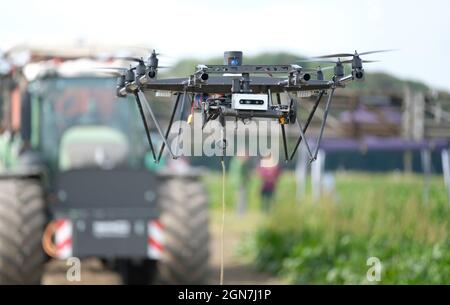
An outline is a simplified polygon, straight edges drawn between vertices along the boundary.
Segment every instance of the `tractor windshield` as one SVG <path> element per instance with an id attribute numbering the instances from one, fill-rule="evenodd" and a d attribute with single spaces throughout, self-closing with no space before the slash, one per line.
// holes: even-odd
<path id="1" fill-rule="evenodd" d="M 40 105 L 39 134 L 39 147 L 45 159 L 51 163 L 56 163 L 60 154 L 61 139 L 68 131 L 78 127 L 86 127 L 85 135 L 94 141 L 98 133 L 89 131 L 89 127 L 96 126 L 98 131 L 103 126 L 120 132 L 126 136 L 130 148 L 129 157 L 129 163 L 138 164 L 145 152 L 144 139 L 145 134 L 133 99 L 120 99 L 115 96 L 115 80 L 111 78 L 87 77 L 78 78 L 54 78 L 39 81 L 39 95 Z"/>

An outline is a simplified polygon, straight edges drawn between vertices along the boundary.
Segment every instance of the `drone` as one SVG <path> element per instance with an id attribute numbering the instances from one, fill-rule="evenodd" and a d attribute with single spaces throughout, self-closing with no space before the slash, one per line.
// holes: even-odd
<path id="1" fill-rule="evenodd" d="M 201 112 L 203 129 L 210 120 L 218 120 L 222 127 L 221 147 L 223 150 L 222 159 L 225 154 L 226 142 L 224 129 L 228 117 L 245 122 L 255 119 L 277 120 L 281 127 L 284 155 L 287 162 L 293 159 L 303 139 L 306 145 L 311 163 L 316 160 L 330 106 L 336 89 L 345 87 L 348 82 L 363 80 L 365 75 L 363 64 L 374 61 L 364 60 L 360 56 L 391 51 L 387 50 L 334 54 L 310 58 L 308 62 L 333 63 L 333 66 L 314 69 L 305 69 L 298 63 L 282 65 L 244 65 L 242 51 L 224 51 L 224 65 L 208 65 L 200 64 L 195 67 L 193 74 L 180 78 L 158 78 L 159 61 L 157 52 L 153 50 L 147 60 L 131 57 L 121 58 L 138 63 L 134 67 L 117 69 L 115 73 L 118 77 L 116 91 L 118 97 L 134 95 L 146 132 L 148 142 L 155 162 L 159 162 L 166 145 L 174 160 L 178 157 L 171 149 L 168 143 L 168 137 L 172 127 L 178 107 L 181 107 L 179 121 L 183 120 L 183 109 L 190 98 L 191 108 Z M 177 94 L 167 130 L 163 132 L 145 95 L 145 91 L 165 91 Z M 324 95 L 328 95 L 325 107 L 315 150 L 313 152 L 304 136 Z M 302 93 L 311 92 L 317 97 L 304 125 L 297 116 L 297 102 Z M 150 135 L 149 126 L 142 107 L 147 109 L 163 141 L 157 154 Z M 292 153 L 288 151 L 285 126 L 289 124 L 298 124 L 299 134 Z M 325 80 L 323 70 L 333 69 L 333 75 L 330 80 Z M 282 104 L 280 96 L 283 92 L 289 96 L 289 105 Z M 351 64 L 351 72 L 346 75 L 344 65 Z M 336 57 L 338 60 L 328 60 Z M 275 94 L 276 100 L 272 100 Z"/>

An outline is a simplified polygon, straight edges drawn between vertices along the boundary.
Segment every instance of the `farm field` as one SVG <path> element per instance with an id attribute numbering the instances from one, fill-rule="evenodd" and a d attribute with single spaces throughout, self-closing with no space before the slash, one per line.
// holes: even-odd
<path id="1" fill-rule="evenodd" d="M 309 194 L 298 203 L 293 191 L 294 179 L 292 173 L 285 173 L 281 179 L 275 200 L 275 206 L 270 215 L 260 216 L 257 228 L 243 237 L 238 252 L 260 270 L 271 273 L 289 283 L 305 283 L 352 284 L 369 283 L 366 276 L 368 269 L 367 260 L 373 256 L 382 263 L 381 284 L 417 284 L 450 283 L 450 210 L 444 184 L 441 177 L 431 178 L 427 200 L 423 193 L 424 181 L 422 176 L 393 173 L 385 174 L 337 173 L 334 177 L 336 187 L 319 201 L 314 202 Z M 258 182 L 255 178 L 250 184 L 249 204 L 252 213 L 257 211 L 259 199 L 258 190 Z M 220 194 L 220 189 L 214 189 L 214 177 L 209 177 L 210 195 Z M 229 187 L 227 197 L 229 210 L 233 209 L 233 188 Z M 218 206 L 218 198 L 213 198 L 213 205 Z M 242 220 L 242 226 L 248 226 L 248 221 Z"/>

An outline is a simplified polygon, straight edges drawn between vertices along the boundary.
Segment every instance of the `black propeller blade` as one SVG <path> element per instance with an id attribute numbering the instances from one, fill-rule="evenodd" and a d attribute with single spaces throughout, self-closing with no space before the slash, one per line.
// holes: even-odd
<path id="1" fill-rule="evenodd" d="M 119 60 L 132 61 L 140 63 L 145 61 L 143 59 L 141 56 L 141 58 L 129 56 L 123 56 L 125 57 L 118 56 L 120 57 L 113 57 L 113 59 Z"/>
<path id="2" fill-rule="evenodd" d="M 95 68 L 96 71 L 107 73 L 113 75 L 119 75 L 117 76 L 125 75 L 129 73 L 133 73 L 134 75 L 134 70 L 136 70 L 136 67 L 125 68 L 121 67 L 98 67 L 100 68 Z"/>
<path id="3" fill-rule="evenodd" d="M 137 67 L 124 68 L 126 67 L 98 67 L 94 69 L 99 70 L 110 70 L 121 71 L 125 72 L 129 70 L 133 70 Z"/>
<path id="4" fill-rule="evenodd" d="M 359 53 L 359 55 L 367 55 L 371 54 L 380 53 L 393 52 L 398 50 L 396 49 L 387 49 L 385 50 L 369 51 L 367 52 Z"/>
<path id="5" fill-rule="evenodd" d="M 339 62 L 340 62 L 345 64 L 352 63 L 352 61 L 351 59 L 347 60 L 341 60 L 336 61 L 330 60 L 325 60 L 318 58 L 317 59 L 303 60 L 300 62 L 309 63 L 316 63 L 335 64 Z M 375 60 L 362 60 L 362 63 L 372 63 L 379 62 L 381 61 Z"/>
<path id="6" fill-rule="evenodd" d="M 378 60 L 363 60 L 360 62 L 365 63 L 372 63 L 381 62 Z M 352 63 L 352 60 L 345 60 L 340 62 L 344 63 L 348 64 L 346 63 Z"/>
<path id="7" fill-rule="evenodd" d="M 315 73 L 319 71 L 323 71 L 330 70 L 334 69 L 334 66 L 328 66 L 324 67 L 318 66 L 317 68 L 313 68 L 303 69 L 304 72 L 313 73 Z"/>
<path id="8" fill-rule="evenodd" d="M 99 72 L 115 76 L 121 76 L 126 74 L 126 71 L 129 69 L 117 67 L 99 67 L 94 69 L 97 72 Z"/>
<path id="9" fill-rule="evenodd" d="M 96 69 L 98 70 L 102 70 L 99 72 L 115 76 L 121 76 L 125 74 L 119 72 L 119 71 L 110 70 Z"/>
<path id="10" fill-rule="evenodd" d="M 355 53 L 344 53 L 332 54 L 315 57 L 312 58 L 336 58 L 349 57 L 366 55 L 380 53 L 391 52 L 396 50 L 394 49 L 387 49 L 385 50 L 380 50 L 370 51 L 359 53 L 356 50 Z"/>
<path id="11" fill-rule="evenodd" d="M 134 46 L 134 48 L 140 49 L 152 54 L 152 53 L 157 56 L 166 56 L 165 54 L 157 53 L 156 52 L 153 48 L 142 46 Z"/>
<path id="12" fill-rule="evenodd" d="M 126 56 L 124 57 L 113 57 L 113 59 L 121 60 L 132 61 L 140 63 L 145 63 L 144 59 L 141 57 L 142 58 Z M 161 66 L 159 64 L 157 68 L 160 69 L 160 68 L 164 69 L 173 68 L 170 66 Z M 159 55 L 159 53 L 155 53 L 152 55 L 157 56 Z"/>

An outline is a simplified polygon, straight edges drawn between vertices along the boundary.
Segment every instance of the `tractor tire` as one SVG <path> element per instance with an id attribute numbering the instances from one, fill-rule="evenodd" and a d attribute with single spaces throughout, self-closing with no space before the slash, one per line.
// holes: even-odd
<path id="1" fill-rule="evenodd" d="M 45 206 L 43 196 L 43 191 L 39 179 L 23 178 L 12 178 L 10 179 L 0 179 L 0 284 L 40 284 L 42 274 L 45 260 L 45 256 L 41 244 L 41 239 L 46 221 Z"/>
<path id="2" fill-rule="evenodd" d="M 158 263 L 157 284 L 203 284 L 207 283 L 209 276 L 209 259 L 210 255 L 209 244 L 209 223 L 208 202 L 206 193 L 201 182 L 196 179 L 179 177 L 180 178 L 170 178 L 163 185 L 160 197 L 161 221 L 164 234 L 164 246 L 163 257 Z"/>

